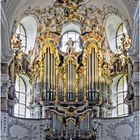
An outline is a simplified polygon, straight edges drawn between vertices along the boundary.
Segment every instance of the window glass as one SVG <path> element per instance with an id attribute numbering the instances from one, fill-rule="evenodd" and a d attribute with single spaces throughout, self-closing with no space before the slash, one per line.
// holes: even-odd
<path id="1" fill-rule="evenodd" d="M 17 36 L 21 39 L 22 47 L 22 51 L 26 51 L 27 45 L 27 40 L 26 31 L 23 25 L 20 23 L 18 27 L 16 32 Z"/>
<path id="2" fill-rule="evenodd" d="M 16 31 L 17 37 L 19 37 L 21 41 L 22 47 L 22 49 L 21 49 L 24 53 L 28 54 L 30 50 L 33 50 L 35 44 L 37 32 L 37 23 L 35 19 L 33 18 L 35 17 L 30 16 L 26 16 L 28 17 L 25 17 L 21 20 L 19 25 L 18 26 Z"/>
<path id="3" fill-rule="evenodd" d="M 80 46 L 81 48 L 80 44 L 81 46 L 80 38 L 80 34 L 79 33 L 74 31 L 69 31 L 71 32 L 67 32 L 63 34 L 61 41 L 61 51 L 66 52 L 67 51 L 67 47 L 66 43 L 68 42 L 71 37 L 72 41 L 74 41 L 74 48 L 75 52 L 80 52 L 81 50 Z"/>
<path id="4" fill-rule="evenodd" d="M 123 34 L 126 34 L 127 32 L 125 25 L 122 23 L 121 23 L 117 31 L 116 36 L 116 45 L 117 49 L 119 49 L 121 45 L 121 38 L 123 38 Z"/>
<path id="5" fill-rule="evenodd" d="M 124 100 L 127 94 L 127 80 L 126 76 L 125 76 L 121 77 L 121 78 L 118 83 L 117 92 L 117 115 L 119 116 L 123 116 L 128 114 L 128 107 L 124 102 Z"/>
<path id="6" fill-rule="evenodd" d="M 30 117 L 30 111 L 27 107 L 29 106 L 30 99 L 29 96 L 28 98 L 29 94 L 26 95 L 27 90 L 26 87 L 24 80 L 19 76 L 16 77 L 15 85 L 15 89 L 16 97 L 18 98 L 18 102 L 15 106 L 14 111 L 14 115 L 20 117 Z"/>

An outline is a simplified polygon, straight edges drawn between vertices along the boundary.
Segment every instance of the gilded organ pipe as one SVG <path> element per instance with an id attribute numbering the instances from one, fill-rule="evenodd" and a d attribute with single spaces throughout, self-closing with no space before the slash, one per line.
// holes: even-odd
<path id="1" fill-rule="evenodd" d="M 76 98 L 76 68 L 73 64 L 73 75 L 74 73 L 73 80 L 73 84 L 74 82 L 73 87 L 73 99 L 75 102 Z"/>
<path id="2" fill-rule="evenodd" d="M 88 71 L 89 73 L 88 63 L 88 59 L 87 57 L 86 66 L 86 74 L 84 75 L 84 79 L 86 79 L 86 96 L 88 96 L 88 95 L 89 89 L 88 91 L 89 80 Z M 85 96 L 85 95 L 84 94 L 84 96 Z M 84 98 L 85 100 L 85 97 Z"/>
<path id="3" fill-rule="evenodd" d="M 58 79 L 59 81 L 58 76 L 58 64 L 56 62 L 56 64 L 55 67 L 56 65 L 55 70 L 55 75 L 56 79 L 55 77 L 56 89 L 56 95 L 55 100 L 58 101 Z"/>
<path id="4" fill-rule="evenodd" d="M 88 83 L 87 87 L 88 91 L 87 94 L 87 98 L 89 101 L 89 94 L 90 82 L 89 72 L 90 72 L 89 59 L 90 59 L 88 55 L 88 60 L 87 64 L 88 74 L 87 72 L 88 81 L 87 79 Z"/>
<path id="5" fill-rule="evenodd" d="M 101 105 L 103 100 L 102 97 L 102 88 L 101 84 L 102 86 L 101 81 L 102 83 L 101 76 L 101 65 L 99 61 L 98 70 L 98 81 L 99 95 L 100 99 L 100 103 Z"/>
<path id="6" fill-rule="evenodd" d="M 48 88 L 47 92 L 48 90 L 48 96 L 50 100 L 50 93 L 49 95 L 50 91 L 50 48 L 48 48 Z"/>
<path id="7" fill-rule="evenodd" d="M 69 98 L 70 86 L 70 68 L 69 64 L 70 66 L 69 62 L 67 68 L 68 69 L 67 76 L 68 74 L 67 79 L 68 77 L 67 82 L 68 88 L 67 95 L 68 99 Z"/>
<path id="8" fill-rule="evenodd" d="M 77 71 L 76 74 L 76 82 L 75 87 L 76 91 L 75 89 L 76 94 L 76 98 L 75 101 L 78 102 L 78 89 L 79 91 L 78 87 L 78 83 L 79 79 Z"/>
<path id="9" fill-rule="evenodd" d="M 91 102 L 93 99 L 93 73 L 94 75 L 93 70 L 93 62 L 92 58 L 94 54 L 93 53 L 93 47 L 91 50 L 91 64 L 90 62 L 91 68 Z"/>
<path id="10" fill-rule="evenodd" d="M 84 101 L 88 100 L 87 99 L 86 93 L 87 89 L 86 90 L 87 86 L 86 83 L 87 85 L 87 76 L 86 72 L 87 68 L 85 64 L 84 65 L 84 79 L 83 77 L 84 83 Z"/>
<path id="11" fill-rule="evenodd" d="M 112 79 L 110 79 L 109 82 L 109 92 L 110 100 L 107 102 L 112 103 L 112 96 L 114 96 L 110 93 L 112 93 Z"/>
<path id="12" fill-rule="evenodd" d="M 70 73 L 69 77 L 70 79 L 70 84 L 69 97 L 69 102 L 71 100 L 71 96 L 72 88 L 72 74 L 71 61 L 69 63 L 70 70 L 69 75 Z"/>
<path id="13" fill-rule="evenodd" d="M 56 65 L 55 56 L 54 58 L 54 62 L 53 75 L 53 79 L 54 87 L 53 92 L 54 90 L 53 95 L 55 98 L 55 93 L 56 95 L 55 90 L 56 89 L 55 82 L 55 71 Z"/>
<path id="14" fill-rule="evenodd" d="M 48 48 L 46 48 L 46 74 L 45 72 L 46 76 L 46 96 L 45 94 L 46 100 L 48 100 L 47 96 L 48 98 L 48 65 L 49 67 L 48 60 Z"/>
<path id="15" fill-rule="evenodd" d="M 64 71 L 64 77 L 63 78 L 64 82 L 63 86 L 64 90 L 63 88 L 64 92 L 64 102 L 68 101 L 67 100 L 66 96 L 67 98 L 66 93 L 66 68 Z"/>
<path id="16" fill-rule="evenodd" d="M 70 91 L 69 91 L 71 95 L 71 91 L 72 87 L 71 88 L 72 82 L 72 76 L 71 65 L 71 61 L 69 62 L 70 66 Z"/>
<path id="17" fill-rule="evenodd" d="M 52 90 L 52 65 L 53 67 L 52 63 L 53 59 L 52 61 L 52 54 L 50 52 L 50 91 L 53 91 Z M 52 92 L 50 92 L 50 93 L 51 93 Z"/>
<path id="18" fill-rule="evenodd" d="M 43 83 L 44 71 L 43 62 L 43 58 L 40 62 L 40 93 L 41 97 L 40 95 L 40 101 L 43 101 Z"/>
<path id="19" fill-rule="evenodd" d="M 91 97 L 91 64 L 90 66 L 91 62 L 91 53 L 89 56 L 89 64 L 88 62 L 89 70 L 89 76 L 88 74 L 89 78 L 89 87 L 88 98 L 90 101 Z"/>
<path id="20" fill-rule="evenodd" d="M 73 100 L 73 94 L 75 93 L 75 89 L 73 88 L 75 84 L 74 77 L 75 77 L 74 70 L 75 72 L 75 68 L 71 63 L 71 69 L 72 73 L 71 78 L 71 100 Z"/>
<path id="21" fill-rule="evenodd" d="M 70 63 L 70 89 L 69 100 L 71 101 L 72 88 L 72 71 L 71 60 Z"/>
<path id="22" fill-rule="evenodd" d="M 53 95 L 53 55 L 51 54 L 50 53 L 51 57 L 51 66 L 50 64 L 51 71 L 50 69 L 51 76 L 50 81 L 51 79 L 51 83 L 50 87 L 51 85 L 50 90 L 50 97 L 51 95 L 50 100 L 52 100 L 52 95 L 53 97 L 52 93 Z"/>
<path id="23" fill-rule="evenodd" d="M 91 81 L 92 79 L 91 83 L 92 81 L 92 88 L 91 86 L 92 89 L 92 100 L 94 100 L 94 97 L 93 96 L 95 96 L 95 84 L 94 86 L 95 80 L 95 76 L 94 72 L 95 74 L 94 67 L 95 69 L 94 61 L 95 63 L 94 56 L 95 56 L 94 52 L 94 48 L 92 48 L 92 55 L 91 59 L 92 63 L 91 61 L 92 72 L 92 76 Z M 93 91 L 94 88 L 94 93 Z"/>
<path id="24" fill-rule="evenodd" d="M 45 52 L 44 56 L 45 54 L 44 61 L 44 87 L 43 91 L 45 99 L 46 101 L 46 86 L 47 76 L 46 71 L 47 73 L 47 54 Z"/>
<path id="25" fill-rule="evenodd" d="M 97 52 L 95 53 L 95 67 L 94 68 L 95 68 L 95 90 L 98 91 L 98 83 L 100 82 L 98 81 L 99 80 L 99 71 L 98 71 L 98 56 L 97 56 Z M 98 98 L 99 98 L 99 95 L 98 95 Z M 100 94 L 98 93 L 98 94 Z"/>
<path id="26" fill-rule="evenodd" d="M 108 90 L 109 82 L 108 84 L 107 80 L 105 80 L 105 85 L 106 89 L 105 87 L 105 93 L 104 93 L 106 96 L 105 95 L 106 99 L 107 105 L 108 103 L 108 99 L 109 93 L 108 95 L 109 88 Z"/>
<path id="27" fill-rule="evenodd" d="M 71 84 L 72 88 L 71 93 L 72 91 L 71 96 L 72 101 L 75 101 L 76 94 L 75 87 L 76 79 L 75 79 L 76 77 L 75 73 L 76 71 L 75 67 L 72 63 L 71 65 L 72 69 L 72 80 Z"/>

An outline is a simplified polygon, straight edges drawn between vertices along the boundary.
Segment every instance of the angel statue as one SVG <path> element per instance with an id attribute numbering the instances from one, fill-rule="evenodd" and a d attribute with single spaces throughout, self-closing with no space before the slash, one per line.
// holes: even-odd
<path id="1" fill-rule="evenodd" d="M 74 45 L 76 42 L 77 41 L 73 41 L 71 37 L 70 37 L 68 41 L 67 41 L 65 45 L 68 46 L 66 50 L 69 54 L 73 52 L 75 50 Z"/>

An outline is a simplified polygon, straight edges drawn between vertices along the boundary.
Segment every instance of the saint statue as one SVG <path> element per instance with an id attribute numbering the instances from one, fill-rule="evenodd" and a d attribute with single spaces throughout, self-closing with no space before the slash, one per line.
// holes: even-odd
<path id="1" fill-rule="evenodd" d="M 70 39 L 66 42 L 65 46 L 66 44 L 68 46 L 66 51 L 69 53 L 71 53 L 75 50 L 74 47 L 74 43 L 76 43 L 76 41 L 73 41 L 72 38 L 68 38 Z"/>

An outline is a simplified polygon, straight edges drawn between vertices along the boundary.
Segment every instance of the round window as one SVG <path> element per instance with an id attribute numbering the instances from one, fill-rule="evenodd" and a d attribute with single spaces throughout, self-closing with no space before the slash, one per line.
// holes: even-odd
<path id="1" fill-rule="evenodd" d="M 62 37 L 60 45 L 61 46 L 60 49 L 62 52 L 70 52 L 68 51 L 73 50 L 75 52 L 81 52 L 82 50 L 82 45 L 80 37 L 80 34 L 78 32 L 74 31 L 70 31 L 65 33 L 62 35 Z"/>

